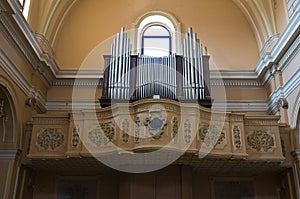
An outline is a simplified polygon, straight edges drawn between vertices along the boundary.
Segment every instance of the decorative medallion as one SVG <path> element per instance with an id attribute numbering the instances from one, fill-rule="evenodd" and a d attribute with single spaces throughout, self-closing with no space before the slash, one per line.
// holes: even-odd
<path id="1" fill-rule="evenodd" d="M 152 105 L 149 111 L 149 117 L 146 118 L 144 122 L 144 124 L 147 128 L 149 130 L 149 134 L 152 138 L 156 140 L 160 139 L 164 132 L 164 127 L 166 124 L 166 115 L 164 109 L 161 105 Z"/>
<path id="2" fill-rule="evenodd" d="M 254 131 L 250 134 L 247 137 L 247 144 L 252 148 L 260 152 L 265 151 L 263 152 L 268 152 L 268 150 L 273 149 L 275 145 L 274 139 L 273 136 L 272 136 L 266 132 L 262 130 L 257 130 L 259 131 Z"/>
<path id="3" fill-rule="evenodd" d="M 72 147 L 77 147 L 78 146 L 79 138 L 79 133 L 80 129 L 79 126 L 75 126 L 73 129 Z"/>
<path id="4" fill-rule="evenodd" d="M 214 125 L 204 124 L 199 130 L 199 136 L 200 138 L 205 144 L 207 146 L 213 147 L 218 144 L 221 144 L 225 138 L 225 132 L 222 130 L 216 125 Z"/>
<path id="5" fill-rule="evenodd" d="M 138 117 L 137 116 L 136 120 L 134 132 L 134 140 L 137 145 L 139 142 L 139 138 L 140 134 L 139 136 L 140 132 L 140 118 Z"/>
<path id="6" fill-rule="evenodd" d="M 173 138 L 175 143 L 179 142 L 178 141 L 178 133 L 179 125 L 178 120 L 175 116 L 172 121 L 172 127 L 173 131 L 172 136 Z"/>
<path id="7" fill-rule="evenodd" d="M 241 135 L 240 131 L 239 126 L 234 126 L 232 131 L 234 140 L 234 144 L 235 148 L 240 149 L 241 147 L 241 138 L 240 133 Z"/>
<path id="8" fill-rule="evenodd" d="M 122 123 L 122 139 L 123 143 L 128 143 L 129 139 L 129 123 L 127 119 L 124 119 Z"/>
<path id="9" fill-rule="evenodd" d="M 88 137 L 92 142 L 98 146 L 106 145 L 113 140 L 114 134 L 115 136 L 115 131 L 114 127 L 110 124 L 106 123 L 102 124 L 101 124 L 91 131 L 89 133 Z"/>
<path id="10" fill-rule="evenodd" d="M 62 132 L 62 129 L 54 128 L 42 128 L 40 132 L 38 134 L 37 144 L 45 150 L 47 150 L 50 146 L 50 149 L 54 150 L 56 148 L 60 146 L 64 143 L 64 136 Z"/>
<path id="11" fill-rule="evenodd" d="M 184 123 L 184 133 L 185 143 L 188 144 L 191 142 L 191 124 L 189 120 L 186 120 Z"/>

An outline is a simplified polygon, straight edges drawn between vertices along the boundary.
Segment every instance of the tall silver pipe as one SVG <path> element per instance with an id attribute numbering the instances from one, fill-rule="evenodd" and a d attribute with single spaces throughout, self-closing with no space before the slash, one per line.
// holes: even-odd
<path id="1" fill-rule="evenodd" d="M 191 71 L 190 69 L 190 75 L 191 79 L 190 84 L 191 82 L 191 88 L 190 88 L 192 96 L 191 95 L 192 99 L 194 99 L 195 99 L 194 89 L 193 91 L 195 81 L 194 80 L 194 69 L 195 65 L 194 67 L 193 52 L 193 48 L 192 41 L 193 39 L 192 28 L 189 28 L 189 38 L 188 36 L 189 40 L 188 39 L 189 43 L 189 53 L 190 67 Z"/>
<path id="2" fill-rule="evenodd" d="M 117 33 L 116 41 L 115 56 L 115 64 L 113 78 L 113 98 L 117 98 L 117 82 L 118 68 L 119 52 L 119 47 L 120 37 L 120 33 Z"/>
<path id="3" fill-rule="evenodd" d="M 195 98 L 197 99 L 199 95 L 199 63 L 198 50 L 197 35 L 198 34 L 194 33 L 193 40 L 193 52 L 194 62 L 195 66 L 194 64 L 195 78 L 195 86 L 194 90 L 195 94 Z"/>
<path id="4" fill-rule="evenodd" d="M 183 86 L 184 94 L 184 98 L 187 98 L 187 91 L 186 87 L 187 83 L 186 79 L 187 75 L 186 70 L 186 39 L 184 39 L 183 44 Z"/>

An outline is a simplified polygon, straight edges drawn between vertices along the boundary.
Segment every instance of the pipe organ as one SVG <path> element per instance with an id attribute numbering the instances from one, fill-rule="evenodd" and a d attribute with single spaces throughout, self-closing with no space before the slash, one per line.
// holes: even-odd
<path id="1" fill-rule="evenodd" d="M 132 54 L 132 45 L 124 28 L 119 32 L 115 37 L 111 46 L 111 55 L 104 55 L 105 63 L 105 68 L 103 80 L 102 96 L 99 100 L 102 107 L 110 106 L 113 103 L 131 102 L 148 98 L 161 98 L 175 100 L 182 102 L 192 102 L 196 101 L 200 104 L 207 107 L 211 106 L 210 90 L 209 66 L 208 65 L 209 56 L 203 53 L 203 47 L 198 38 L 196 33 L 193 33 L 192 28 L 189 28 L 182 42 L 182 55 L 178 55 L 174 53 L 170 52 L 169 56 L 153 57 L 140 54 L 136 55 Z"/>

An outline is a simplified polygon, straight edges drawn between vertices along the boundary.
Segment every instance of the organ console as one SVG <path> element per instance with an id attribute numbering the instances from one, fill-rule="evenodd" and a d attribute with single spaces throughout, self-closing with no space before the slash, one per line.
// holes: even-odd
<path id="1" fill-rule="evenodd" d="M 136 55 L 132 54 L 132 45 L 124 28 L 121 28 L 121 30 L 115 37 L 111 46 L 111 55 L 104 55 L 105 64 L 105 68 L 103 80 L 102 96 L 99 100 L 102 107 L 106 107 L 116 103 L 126 103 L 153 97 L 174 100 L 182 102 L 196 102 L 205 107 L 211 107 L 210 87 L 209 66 L 209 56 L 204 54 L 202 45 L 197 37 L 197 33 L 193 33 L 192 28 L 189 28 L 182 42 L 183 49 L 183 55 L 178 55 L 171 52 L 169 56 L 153 57 L 140 54 Z"/>

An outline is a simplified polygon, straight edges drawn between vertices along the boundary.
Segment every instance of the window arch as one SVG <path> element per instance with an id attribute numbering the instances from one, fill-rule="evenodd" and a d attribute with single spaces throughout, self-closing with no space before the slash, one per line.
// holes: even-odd
<path id="1" fill-rule="evenodd" d="M 133 25 L 133 29 L 135 32 L 135 38 L 132 40 L 135 41 L 134 45 L 135 53 L 139 54 L 139 53 L 143 54 L 143 48 L 145 43 L 143 43 L 144 39 L 144 34 L 148 30 L 150 30 L 156 28 L 162 30 L 166 30 L 165 33 L 161 32 L 162 33 L 161 35 L 157 35 L 153 34 L 155 36 L 163 36 L 162 39 L 165 36 L 169 36 L 170 45 L 169 46 L 169 50 L 162 50 L 164 51 L 163 55 L 165 55 L 169 53 L 175 53 L 180 54 L 181 52 L 181 44 L 180 39 L 181 25 L 174 16 L 166 12 L 160 11 L 153 11 L 146 13 L 139 17 Z M 167 43 L 167 39 L 166 37 L 164 42 Z M 158 48 L 165 49 L 167 48 L 162 48 L 158 46 L 156 46 Z M 169 35 L 165 35 L 168 31 Z"/>
<path id="2" fill-rule="evenodd" d="M 142 34 L 142 43 L 141 52 L 143 55 L 152 56 L 167 56 L 171 53 L 172 49 L 172 46 L 171 35 L 168 29 L 161 25 L 152 25 L 148 27 L 147 27 Z"/>

